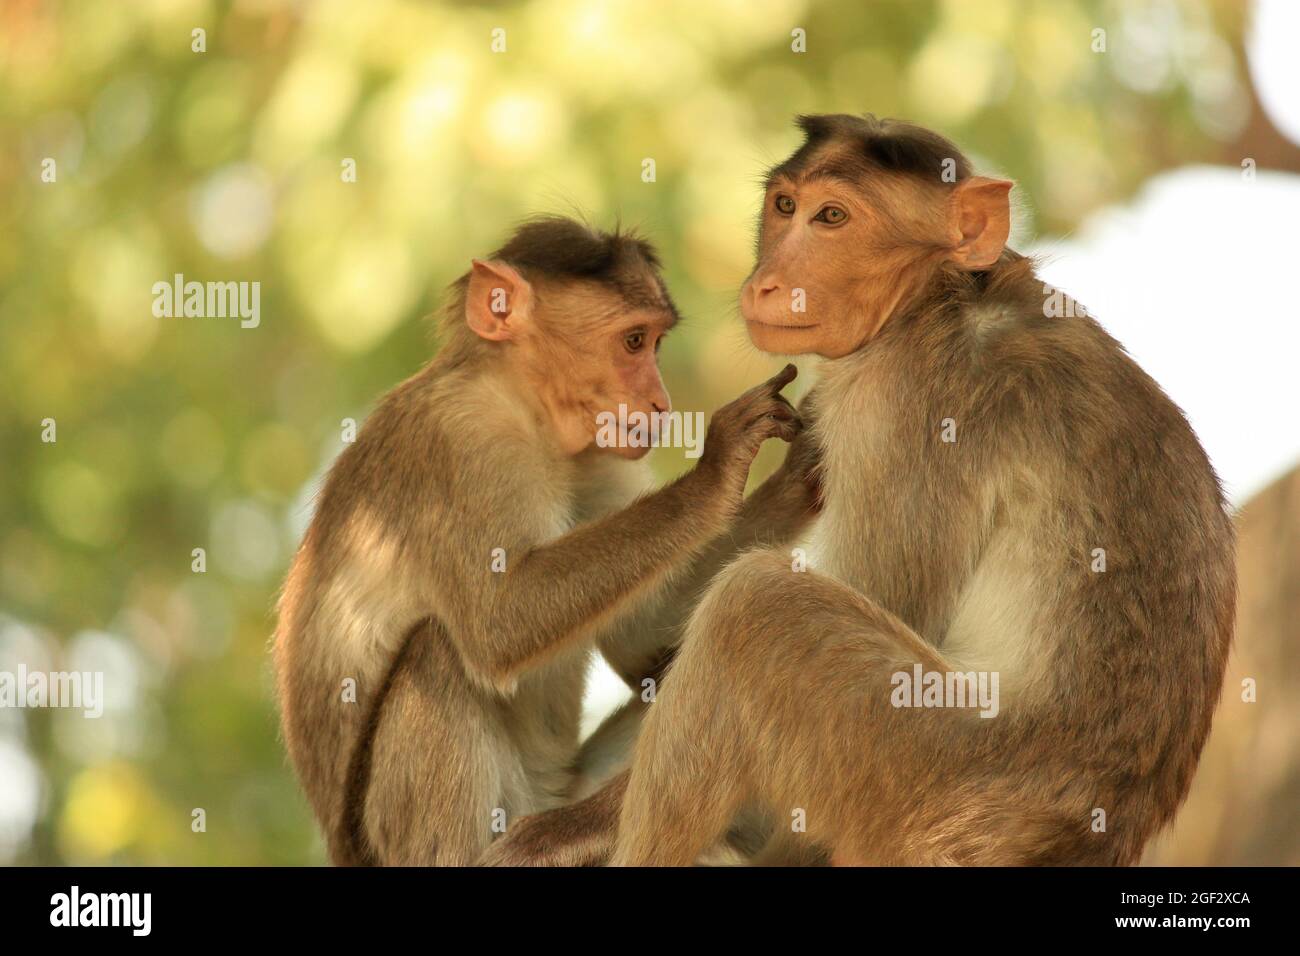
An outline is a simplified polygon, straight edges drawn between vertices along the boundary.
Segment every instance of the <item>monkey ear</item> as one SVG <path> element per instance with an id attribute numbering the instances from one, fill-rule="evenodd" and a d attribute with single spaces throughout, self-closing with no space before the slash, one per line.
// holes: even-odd
<path id="1" fill-rule="evenodd" d="M 531 285 L 512 267 L 501 261 L 485 261 L 474 259 L 472 263 L 465 301 L 466 323 L 481 338 L 493 341 L 502 341 L 512 338 L 531 314 L 532 294 Z"/>
<path id="2" fill-rule="evenodd" d="M 1009 181 L 978 177 L 970 177 L 957 185 L 950 199 L 949 212 L 950 237 L 953 244 L 949 259 L 961 268 L 971 271 L 987 268 L 996 262 L 1004 249 L 1010 230 L 1009 192 L 1014 184 Z"/>

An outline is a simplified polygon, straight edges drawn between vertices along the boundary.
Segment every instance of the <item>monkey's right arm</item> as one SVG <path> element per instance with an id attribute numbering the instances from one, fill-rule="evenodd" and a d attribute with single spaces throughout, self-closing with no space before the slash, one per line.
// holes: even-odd
<path id="1" fill-rule="evenodd" d="M 555 541 L 518 551 L 509 558 L 506 573 L 490 575 L 486 586 L 459 595 L 448 607 L 449 631 L 466 666 L 491 685 L 508 690 L 524 671 L 537 666 L 616 615 L 701 551 L 729 527 L 738 512 L 749 466 L 761 443 L 771 436 L 791 440 L 799 433 L 798 415 L 778 392 L 795 376 L 794 366 L 790 367 L 718 411 L 710 425 L 703 455 L 696 468 L 672 484 L 618 512 L 572 530 Z"/>

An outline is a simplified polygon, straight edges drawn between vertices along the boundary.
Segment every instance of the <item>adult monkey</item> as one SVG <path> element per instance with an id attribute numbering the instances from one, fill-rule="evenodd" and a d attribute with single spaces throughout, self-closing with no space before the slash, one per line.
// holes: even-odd
<path id="1" fill-rule="evenodd" d="M 652 672 L 664 638 L 651 625 L 655 597 L 673 598 L 668 577 L 708 558 L 724 559 L 732 537 L 741 546 L 780 533 L 780 513 L 801 510 L 803 478 L 788 473 L 767 484 L 760 516 L 740 506 L 747 473 L 759 445 L 768 437 L 794 438 L 801 425 L 778 391 L 794 377 L 793 366 L 714 414 L 697 467 L 652 495 L 641 459 L 648 445 L 595 448 L 598 413 L 619 408 L 652 416 L 670 407 L 657 367 L 657 345 L 677 318 L 650 245 L 632 236 L 596 232 L 567 219 L 543 219 L 527 224 L 488 261 L 479 262 L 454 286 L 438 357 L 385 398 L 332 468 L 285 586 L 273 648 L 286 744 L 336 863 L 463 864 L 475 861 L 504 821 L 562 802 L 571 788 L 587 654 L 604 628 L 603 651 L 630 683 Z M 580 772 L 598 775 L 637 715 L 635 705 L 603 729 L 578 758 Z"/>
<path id="2" fill-rule="evenodd" d="M 1185 797 L 1219 696 L 1235 613 L 1234 537 L 1217 478 L 1183 415 L 1092 318 L 1045 318 L 1045 288 L 1029 260 L 1007 249 L 1010 183 L 976 176 L 954 144 L 932 132 L 895 121 L 836 115 L 800 118 L 806 141 L 768 176 L 756 268 L 742 289 L 741 307 L 753 342 L 764 351 L 825 356 L 812 433 L 824 456 L 825 507 L 810 535 L 813 570 L 793 574 L 788 553 L 756 549 L 722 572 L 692 615 L 680 652 L 638 739 L 633 768 L 589 800 L 519 828 L 537 847 L 563 814 L 595 831 L 621 806 L 615 864 L 689 865 L 747 803 L 782 819 L 806 820 L 806 837 L 844 863 L 1131 864 Z M 895 706 L 918 664 L 925 674 L 997 673 L 1000 711 L 989 720 L 970 708 Z"/>

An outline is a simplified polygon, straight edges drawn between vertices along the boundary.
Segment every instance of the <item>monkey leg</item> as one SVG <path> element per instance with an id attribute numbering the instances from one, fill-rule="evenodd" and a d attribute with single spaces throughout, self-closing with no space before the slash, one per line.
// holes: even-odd
<path id="1" fill-rule="evenodd" d="M 938 651 L 893 615 L 839 582 L 811 572 L 794 573 L 787 558 L 774 551 L 751 551 L 721 574 L 690 620 L 676 665 L 646 720 L 637 744 L 613 862 L 625 865 L 688 865 L 723 832 L 738 807 L 753 801 L 773 815 L 784 845 L 803 837 L 813 860 L 820 846 L 831 849 L 838 863 L 1020 862 L 1029 858 L 1016 841 L 1043 841 L 1054 823 L 1030 805 L 1034 791 L 1005 764 L 1013 718 L 981 719 L 974 710 L 901 708 L 891 702 L 891 676 L 920 664 L 926 672 L 951 670 Z"/>
<path id="2" fill-rule="evenodd" d="M 508 833 L 494 841 L 478 862 L 482 866 L 604 866 L 612 855 L 627 776 L 636 736 L 650 706 L 636 696 L 607 717 L 583 745 L 576 760 L 569 804 L 510 822 Z M 793 860 L 805 860 L 801 847 L 764 847 L 772 828 L 766 814 L 740 814 L 734 822 L 728 846 L 718 846 L 715 863 L 736 863 L 763 849 L 763 863 L 790 865 Z"/>
<path id="3" fill-rule="evenodd" d="M 744 640 L 751 569 L 763 554 L 766 564 L 775 561 L 772 551 L 743 555 L 717 577 L 689 619 L 677 658 L 645 722 L 636 747 L 627 793 L 623 805 L 614 862 L 627 865 L 691 865 L 721 834 L 756 793 L 753 778 L 754 761 L 746 750 L 744 713 L 731 666 L 712 658 Z M 791 575 L 783 564 L 782 579 Z"/>
<path id="4" fill-rule="evenodd" d="M 363 812 L 363 839 L 377 862 L 386 865 L 468 866 L 472 864 L 491 842 L 494 824 L 502 823 L 514 812 L 509 794 L 525 789 L 524 772 L 504 730 L 461 675 L 432 627 L 411 637 L 411 644 L 396 666 L 372 742 L 372 763 Z"/>

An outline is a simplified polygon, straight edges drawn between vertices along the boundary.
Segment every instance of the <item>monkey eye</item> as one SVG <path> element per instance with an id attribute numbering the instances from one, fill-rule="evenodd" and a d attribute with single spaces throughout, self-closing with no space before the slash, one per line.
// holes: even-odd
<path id="1" fill-rule="evenodd" d="M 644 331 L 635 331 L 624 336 L 624 344 L 626 348 L 631 354 L 640 351 L 645 344 L 646 334 Z"/>
<path id="2" fill-rule="evenodd" d="M 789 195 L 777 195 L 775 202 L 775 207 L 779 213 L 788 216 L 794 213 L 796 206 L 795 201 Z"/>
<path id="3" fill-rule="evenodd" d="M 847 218 L 847 213 L 842 208 L 835 206 L 826 206 L 814 217 L 814 221 L 819 221 L 829 225 L 838 225 L 844 222 Z"/>

